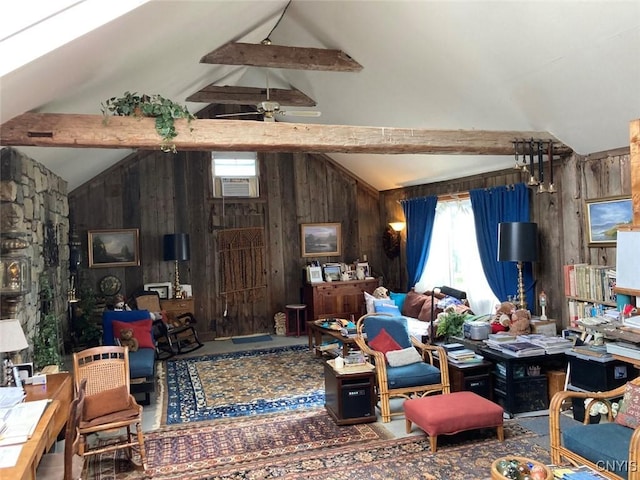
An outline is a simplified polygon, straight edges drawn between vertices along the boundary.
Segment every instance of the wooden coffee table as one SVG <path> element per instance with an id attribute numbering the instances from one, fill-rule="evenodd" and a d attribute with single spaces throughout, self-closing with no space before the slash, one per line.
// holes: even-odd
<path id="1" fill-rule="evenodd" d="M 342 335 L 340 331 L 324 328 L 317 324 L 318 320 L 307 321 L 307 327 L 309 350 L 315 350 L 315 356 L 322 357 L 322 352 L 316 348 L 322 344 L 323 338 L 325 336 L 338 340 L 343 343 L 343 357 L 346 357 L 350 348 L 356 346 L 355 337 L 346 337 Z M 325 320 L 321 319 L 320 322 Z"/>

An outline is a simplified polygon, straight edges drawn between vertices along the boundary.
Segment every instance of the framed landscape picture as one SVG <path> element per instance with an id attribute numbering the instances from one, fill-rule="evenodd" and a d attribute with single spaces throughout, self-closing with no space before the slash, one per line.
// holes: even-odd
<path id="1" fill-rule="evenodd" d="M 341 223 L 314 223 L 312 224 L 301 224 L 301 237 L 302 257 L 339 256 L 341 253 Z"/>
<path id="2" fill-rule="evenodd" d="M 588 236 L 589 246 L 603 246 L 601 247 L 615 246 L 617 238 L 617 231 L 619 227 L 631 225 L 633 218 L 632 201 L 630 196 L 617 196 L 586 201 L 586 227 Z"/>
<path id="3" fill-rule="evenodd" d="M 138 266 L 140 264 L 139 251 L 139 229 L 115 229 L 113 230 L 93 230 L 88 232 L 88 259 L 90 268 Z"/>

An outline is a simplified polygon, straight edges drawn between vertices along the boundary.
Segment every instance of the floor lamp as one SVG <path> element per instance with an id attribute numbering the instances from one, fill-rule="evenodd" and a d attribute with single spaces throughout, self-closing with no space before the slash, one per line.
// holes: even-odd
<path id="1" fill-rule="evenodd" d="M 537 237 L 537 224 L 528 222 L 505 222 L 498 225 L 498 261 L 504 261 L 517 262 L 518 274 L 518 305 L 520 309 L 526 309 L 527 305 L 525 295 L 523 276 L 523 262 L 534 262 L 538 260 Z"/>
<path id="2" fill-rule="evenodd" d="M 182 298 L 181 291 L 178 262 L 190 260 L 190 250 L 189 235 L 184 233 L 179 233 L 175 234 L 168 234 L 164 235 L 164 261 L 175 261 L 174 288 L 173 298 Z"/>
<path id="3" fill-rule="evenodd" d="M 450 296 L 456 298 L 460 300 L 465 300 L 467 296 L 466 292 L 459 290 L 446 286 L 436 287 L 431 290 L 431 317 L 430 322 L 429 343 L 433 345 L 434 333 L 434 327 L 435 305 L 435 294 L 442 294 L 446 296 Z"/>

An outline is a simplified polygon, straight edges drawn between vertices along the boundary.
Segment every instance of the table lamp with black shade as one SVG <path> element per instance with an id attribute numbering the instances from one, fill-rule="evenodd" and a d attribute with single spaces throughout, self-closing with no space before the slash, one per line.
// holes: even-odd
<path id="1" fill-rule="evenodd" d="M 450 296 L 458 299 L 459 300 L 465 300 L 467 296 L 466 292 L 459 290 L 446 286 L 436 287 L 431 290 L 431 317 L 430 322 L 429 343 L 432 344 L 434 343 L 434 326 L 435 304 L 435 294 L 442 294 L 446 296 Z"/>
<path id="2" fill-rule="evenodd" d="M 168 234 L 164 235 L 163 247 L 164 259 L 166 261 L 175 261 L 174 290 L 173 298 L 181 298 L 181 289 L 179 275 L 179 270 L 178 261 L 190 261 L 190 250 L 189 235 L 185 233 L 178 233 L 174 234 Z"/>
<path id="3" fill-rule="evenodd" d="M 502 261 L 517 262 L 518 274 L 518 307 L 521 309 L 527 309 L 523 276 L 523 262 L 536 262 L 538 259 L 537 236 L 537 224 L 529 222 L 503 222 L 498 224 L 498 261 Z"/>

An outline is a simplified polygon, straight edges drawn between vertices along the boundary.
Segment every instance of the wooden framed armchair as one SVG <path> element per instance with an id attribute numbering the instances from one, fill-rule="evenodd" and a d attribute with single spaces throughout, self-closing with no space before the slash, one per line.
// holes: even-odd
<path id="1" fill-rule="evenodd" d="M 380 409 L 383 422 L 389 422 L 394 415 L 403 415 L 404 412 L 391 413 L 390 398 L 400 397 L 407 399 L 412 397 L 438 393 L 450 394 L 450 383 L 445 349 L 441 347 L 424 344 L 409 334 L 405 318 L 376 313 L 362 316 L 357 322 L 355 341 L 362 352 L 369 355 L 376 368 L 376 385 L 378 397 L 378 408 Z M 434 352 L 438 352 L 440 368 L 434 366 Z M 393 360 L 390 364 L 388 352 L 393 352 Z"/>
<path id="2" fill-rule="evenodd" d="M 549 409 L 550 452 L 552 463 L 560 465 L 565 459 L 575 465 L 587 465 L 608 478 L 616 480 L 640 480 L 640 423 L 636 420 L 636 427 L 632 428 L 617 422 L 612 415 L 611 402 L 618 400 L 631 390 L 636 390 L 635 398 L 630 400 L 635 406 L 636 412 L 640 401 L 640 394 L 636 388 L 640 388 L 640 376 L 627 384 L 606 392 L 589 392 L 565 391 L 556 393 L 552 398 Z M 583 401 L 589 398 L 594 400 L 584 407 L 587 413 L 595 402 L 600 401 L 608 408 L 607 421 L 596 424 L 589 424 L 590 416 L 586 413 L 583 424 L 563 427 L 561 420 L 563 403 L 576 399 Z M 627 385 L 634 385 L 635 389 Z"/>

